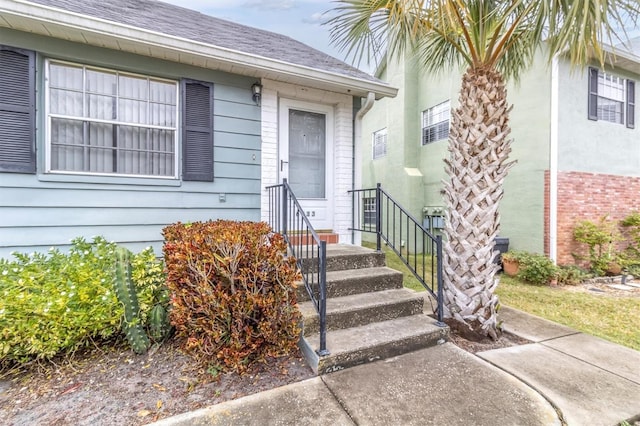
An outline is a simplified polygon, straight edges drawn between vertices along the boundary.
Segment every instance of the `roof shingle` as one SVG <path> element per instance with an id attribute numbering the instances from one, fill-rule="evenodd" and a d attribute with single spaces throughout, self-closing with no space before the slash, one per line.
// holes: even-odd
<path id="1" fill-rule="evenodd" d="M 340 60 L 308 46 L 287 36 L 235 23 L 200 13 L 196 11 L 154 0 L 29 0 L 35 3 L 135 27 L 220 47 L 260 56 L 297 65 L 305 66 L 360 79 L 379 82 L 376 78 Z"/>

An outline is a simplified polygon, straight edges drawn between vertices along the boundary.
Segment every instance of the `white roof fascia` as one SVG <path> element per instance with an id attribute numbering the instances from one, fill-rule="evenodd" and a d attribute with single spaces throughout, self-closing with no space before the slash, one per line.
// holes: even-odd
<path id="1" fill-rule="evenodd" d="M 275 72 L 289 77 L 297 82 L 306 82 L 313 87 L 315 83 L 324 86 L 331 86 L 356 95 L 366 96 L 368 92 L 375 92 L 377 98 L 396 96 L 398 90 L 386 84 L 352 77 L 342 74 L 290 63 L 248 53 L 169 35 L 111 21 L 20 0 L 0 0 L 0 13 L 7 18 L 14 16 L 30 20 L 40 24 L 48 24 L 129 41 L 134 43 L 166 49 L 181 53 L 186 53 L 233 66 L 236 72 L 259 77 L 261 73 Z M 43 28 L 34 28 L 32 32 L 47 35 Z"/>
<path id="2" fill-rule="evenodd" d="M 602 48 L 606 55 L 607 63 L 615 69 L 616 65 L 626 70 L 640 75 L 640 57 L 631 52 L 622 48 L 617 48 L 607 44 L 603 44 Z"/>

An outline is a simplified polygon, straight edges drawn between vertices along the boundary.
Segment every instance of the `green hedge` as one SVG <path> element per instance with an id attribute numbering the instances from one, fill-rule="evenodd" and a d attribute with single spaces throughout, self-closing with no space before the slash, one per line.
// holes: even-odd
<path id="1" fill-rule="evenodd" d="M 0 368 L 36 359 L 49 359 L 55 355 L 73 352 L 97 339 L 106 339 L 118 335 L 121 329 L 122 308 L 113 289 L 113 269 L 116 244 L 107 241 L 102 237 L 95 237 L 91 243 L 82 238 L 74 239 L 68 254 L 52 247 L 48 253 L 14 254 L 14 260 L 0 259 Z M 156 259 L 150 247 L 132 258 L 133 275 L 143 308 L 141 313 L 144 319 L 155 296 L 165 284 L 162 263 Z"/>

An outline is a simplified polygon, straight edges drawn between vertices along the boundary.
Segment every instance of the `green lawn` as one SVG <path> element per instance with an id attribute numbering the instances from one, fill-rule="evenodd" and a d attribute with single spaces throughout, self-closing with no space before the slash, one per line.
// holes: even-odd
<path id="1" fill-rule="evenodd" d="M 501 276 L 501 281 L 496 292 L 502 304 L 533 314 L 570 327 L 585 333 L 591 334 L 636 350 L 640 350 L 640 298 L 624 298 L 578 292 L 565 291 L 560 288 L 529 285 L 509 276 Z"/>
<path id="2" fill-rule="evenodd" d="M 636 350 L 640 350 L 640 298 L 624 298 L 578 292 L 565 291 L 561 288 L 531 285 L 514 278 L 501 275 L 497 293 L 502 304 L 533 314 L 570 327 L 582 332 L 600 337 Z M 418 291 L 424 291 L 424 288 L 403 263 L 388 247 L 384 247 L 387 266 L 403 273 L 405 287 Z M 375 249 L 375 244 L 363 242 L 363 246 Z M 429 275 L 431 266 L 429 262 L 427 266 Z"/>
<path id="3" fill-rule="evenodd" d="M 394 269 L 403 273 L 403 283 L 405 287 L 418 291 L 425 291 L 424 286 L 417 280 L 413 274 L 403 262 L 391 249 L 386 246 L 383 246 L 383 251 L 386 256 L 386 263 L 388 267 Z M 426 277 L 431 277 L 431 257 L 429 254 L 425 261 L 425 269 Z M 362 246 L 374 249 L 376 247 L 375 243 L 362 242 Z M 420 254 L 418 260 L 418 271 L 421 272 L 422 260 Z M 415 258 L 414 254 L 409 256 L 409 258 L 411 263 L 413 263 Z"/>

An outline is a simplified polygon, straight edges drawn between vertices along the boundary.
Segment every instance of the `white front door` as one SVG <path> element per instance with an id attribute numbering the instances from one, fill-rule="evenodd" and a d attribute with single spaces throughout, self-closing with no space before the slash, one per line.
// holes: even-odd
<path id="1" fill-rule="evenodd" d="M 290 186 L 299 201 L 307 216 L 316 230 L 333 230 L 333 224 L 333 125 L 333 107 L 325 105 L 286 99 L 280 99 L 279 138 L 279 151 L 278 168 L 280 175 L 280 179 L 287 178 Z"/>

